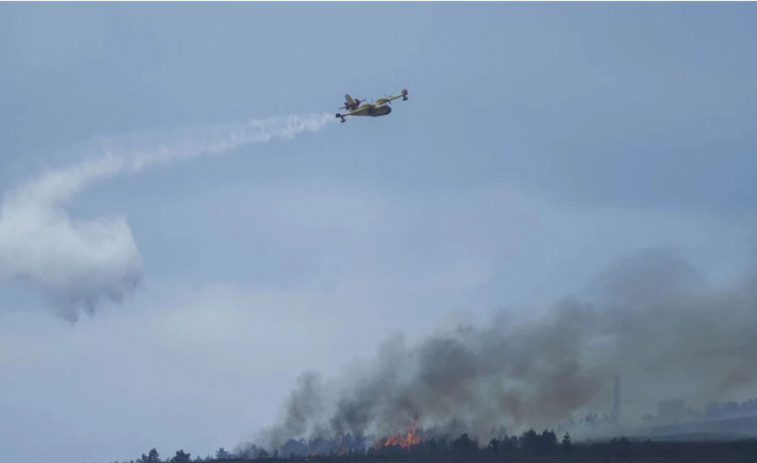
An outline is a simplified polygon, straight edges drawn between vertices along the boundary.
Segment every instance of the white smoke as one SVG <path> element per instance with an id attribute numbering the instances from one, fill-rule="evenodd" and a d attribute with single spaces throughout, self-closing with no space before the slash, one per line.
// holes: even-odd
<path id="1" fill-rule="evenodd" d="M 178 131 L 161 137 L 164 141 L 143 149 L 112 148 L 103 156 L 63 169 L 48 171 L 4 195 L 0 209 L 0 279 L 20 279 L 41 290 L 54 304 L 65 319 L 75 322 L 82 311 L 92 313 L 104 300 L 119 301 L 130 294 L 142 278 L 142 259 L 125 216 L 119 216 L 82 220 L 72 219 L 64 208 L 74 195 L 92 183 L 121 173 L 138 172 L 147 167 L 202 156 L 219 155 L 248 144 L 266 143 L 276 139 L 290 139 L 301 133 L 318 131 L 334 118 L 328 114 L 309 114 L 256 121 L 240 122 Z"/>
<path id="2" fill-rule="evenodd" d="M 273 452 L 290 441 L 340 438 L 346 435 L 381 438 L 404 433 L 417 426 L 428 437 L 458 437 L 464 432 L 482 442 L 501 435 L 502 425 L 509 433 L 568 426 L 573 437 L 598 437 L 621 430 L 630 431 L 644 423 L 642 416 L 654 410 L 655 402 L 678 397 L 696 409 L 704 409 L 709 402 L 752 398 L 757 385 L 757 370 L 751 366 L 757 353 L 754 329 L 757 324 L 757 287 L 753 268 L 724 285 L 713 285 L 682 257 L 676 248 L 655 248 L 636 251 L 608 267 L 596 280 L 596 288 L 586 293 L 591 302 L 569 296 L 535 318 L 522 310 L 496 310 L 485 323 L 461 322 L 454 328 L 443 328 L 411 344 L 402 336 L 392 336 L 380 345 L 374 357 L 357 361 L 340 375 L 330 378 L 309 370 L 302 374 L 282 405 L 279 420 L 259 433 L 256 443 Z M 621 419 L 581 420 L 590 413 L 606 414 L 612 410 L 613 379 L 623 378 L 623 414 Z M 239 445 L 240 452 L 247 453 L 255 444 L 248 442 Z"/>

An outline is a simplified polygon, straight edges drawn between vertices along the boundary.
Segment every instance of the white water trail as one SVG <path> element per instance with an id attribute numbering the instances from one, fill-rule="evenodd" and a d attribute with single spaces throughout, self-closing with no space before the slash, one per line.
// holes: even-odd
<path id="1" fill-rule="evenodd" d="M 163 141 L 150 143 L 141 148 L 111 148 L 104 155 L 64 168 L 47 171 L 23 184 L 15 190 L 4 194 L 0 209 L 0 280 L 16 279 L 25 281 L 43 292 L 65 319 L 76 322 L 82 310 L 91 314 L 106 300 L 119 301 L 126 297 L 140 284 L 143 268 L 142 260 L 127 221 L 123 216 L 105 217 L 87 220 L 73 220 L 64 208 L 74 195 L 93 183 L 124 173 L 135 173 L 152 166 L 205 156 L 218 156 L 246 145 L 268 143 L 275 140 L 288 140 L 306 132 L 317 132 L 334 120 L 332 114 L 306 114 L 178 130 L 160 137 Z"/>

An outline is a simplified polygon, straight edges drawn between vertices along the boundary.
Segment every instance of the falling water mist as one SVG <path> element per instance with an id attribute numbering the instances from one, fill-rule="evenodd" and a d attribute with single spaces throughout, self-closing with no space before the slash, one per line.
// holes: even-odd
<path id="1" fill-rule="evenodd" d="M 109 140 L 103 153 L 72 166 L 47 171 L 3 195 L 0 205 L 0 279 L 20 280 L 43 293 L 61 317 L 72 322 L 77 320 L 81 312 L 92 313 L 105 302 L 122 300 L 130 295 L 142 279 L 142 259 L 126 219 L 122 216 L 102 217 L 86 220 L 72 218 L 65 207 L 75 195 L 93 183 L 124 173 L 135 173 L 152 166 L 163 165 L 202 156 L 218 156 L 246 145 L 267 143 L 276 140 L 286 140 L 306 132 L 316 132 L 334 120 L 330 114 L 306 114 L 300 115 L 229 123 L 134 136 L 129 139 Z"/>

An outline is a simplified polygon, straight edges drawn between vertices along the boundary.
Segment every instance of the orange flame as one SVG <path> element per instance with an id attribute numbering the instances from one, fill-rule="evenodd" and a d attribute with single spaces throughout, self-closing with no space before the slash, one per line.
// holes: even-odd
<path id="1" fill-rule="evenodd" d="M 404 449 L 407 449 L 422 442 L 421 438 L 416 431 L 415 426 L 405 434 L 398 434 L 379 441 L 374 445 L 374 449 L 378 450 L 378 449 L 386 447 L 400 447 Z"/>

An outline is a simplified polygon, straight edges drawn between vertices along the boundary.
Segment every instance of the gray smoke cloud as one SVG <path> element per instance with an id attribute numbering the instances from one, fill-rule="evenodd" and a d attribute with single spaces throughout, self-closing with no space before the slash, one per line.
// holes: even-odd
<path id="1" fill-rule="evenodd" d="M 244 145 L 266 143 L 276 139 L 290 139 L 301 133 L 318 131 L 334 118 L 328 114 L 308 114 L 304 115 L 233 123 L 179 130 L 169 133 L 135 136 L 131 141 L 109 142 L 110 148 L 106 154 L 70 167 L 46 172 L 4 195 L 0 208 L 0 279 L 16 279 L 24 281 L 41 291 L 53 304 L 64 319 L 75 322 L 82 312 L 93 313 L 104 301 L 119 301 L 128 296 L 142 280 L 142 259 L 125 217 L 118 216 L 81 220 L 72 219 L 65 207 L 75 195 L 93 183 L 124 173 L 135 173 L 149 167 L 204 156 L 220 155 Z"/>
<path id="2" fill-rule="evenodd" d="M 754 333 L 757 320 L 757 295 L 752 274 L 726 287 L 710 287 L 674 249 L 645 250 L 615 263 L 595 281 L 590 302 L 568 297 L 538 317 L 520 317 L 517 312 L 501 312 L 482 325 L 463 323 L 410 345 L 402 336 L 393 337 L 380 346 L 373 360 L 353 366 L 342 377 L 326 380 L 313 371 L 303 374 L 283 406 L 280 422 L 260 433 L 258 442 L 274 450 L 289 439 L 331 437 L 344 434 L 386 436 L 402 433 L 415 426 L 441 434 L 466 432 L 486 440 L 504 426 L 511 433 L 530 428 L 551 428 L 588 412 L 612 413 L 613 378 L 622 377 L 624 417 L 628 423 L 654 407 L 658 400 L 681 396 L 695 404 L 746 393 L 755 385 L 757 370 L 750 366 L 757 349 Z"/>

